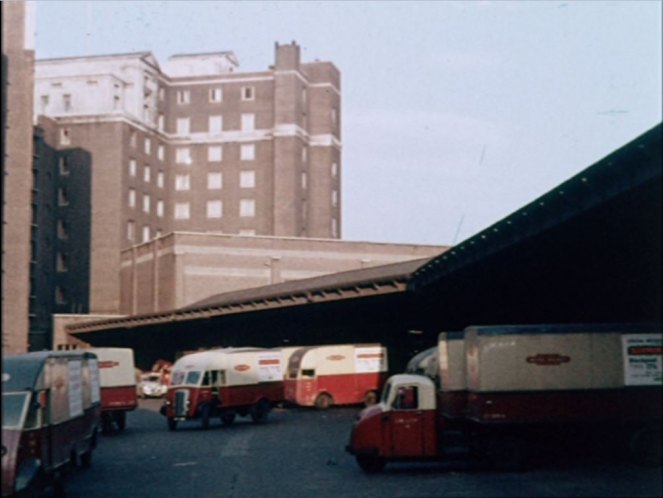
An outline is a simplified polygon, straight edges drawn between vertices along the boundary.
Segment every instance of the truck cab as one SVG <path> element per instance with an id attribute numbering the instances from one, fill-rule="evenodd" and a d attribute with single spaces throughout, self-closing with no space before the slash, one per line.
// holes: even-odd
<path id="1" fill-rule="evenodd" d="M 392 376 L 385 385 L 380 402 L 376 405 L 365 409 L 359 414 L 352 431 L 350 443 L 346 448 L 356 459 L 359 466 L 366 472 L 378 472 L 382 470 L 387 461 L 416 458 L 435 458 L 438 454 L 436 388 L 432 380 L 423 376 L 406 374 Z"/>

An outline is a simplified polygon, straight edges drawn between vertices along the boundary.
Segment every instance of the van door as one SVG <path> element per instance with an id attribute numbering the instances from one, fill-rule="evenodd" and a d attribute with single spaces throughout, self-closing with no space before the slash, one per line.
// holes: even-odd
<path id="1" fill-rule="evenodd" d="M 417 386 L 408 385 L 398 387 L 398 392 L 392 404 L 392 409 L 389 413 L 389 430 L 387 449 L 388 457 L 413 456 L 420 456 L 424 455 L 425 448 L 424 444 L 425 428 L 423 413 L 419 408 L 419 391 Z"/>

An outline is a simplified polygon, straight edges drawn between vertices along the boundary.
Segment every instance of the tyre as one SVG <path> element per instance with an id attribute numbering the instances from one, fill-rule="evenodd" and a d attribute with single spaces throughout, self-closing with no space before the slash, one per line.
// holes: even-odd
<path id="1" fill-rule="evenodd" d="M 115 422 L 117 426 L 120 431 L 124 431 L 126 427 L 126 414 L 125 412 L 121 412 L 116 415 Z"/>
<path id="2" fill-rule="evenodd" d="M 386 460 L 381 457 L 373 456 L 357 455 L 356 460 L 358 465 L 365 473 L 372 474 L 382 472 L 384 469 L 386 464 Z"/>
<path id="3" fill-rule="evenodd" d="M 82 454 L 80 458 L 81 467 L 84 469 L 87 469 L 91 467 L 92 461 L 92 457 L 93 453 L 91 449 Z"/>
<path id="4" fill-rule="evenodd" d="M 375 405 L 378 401 L 378 397 L 376 392 L 374 391 L 370 391 L 368 392 L 367 392 L 364 398 L 364 403 L 366 406 L 370 406 Z"/>
<path id="5" fill-rule="evenodd" d="M 170 416 L 167 420 L 167 423 L 169 431 L 175 431 L 177 427 L 177 420 L 171 417 Z"/>
<path id="6" fill-rule="evenodd" d="M 201 413 L 201 426 L 203 430 L 207 430 L 209 428 L 210 422 L 211 409 L 209 405 L 207 404 L 202 406 Z"/>
<path id="7" fill-rule="evenodd" d="M 221 413 L 220 417 L 222 424 L 227 426 L 232 424 L 234 421 L 236 417 L 236 413 L 233 411 L 225 411 Z"/>
<path id="8" fill-rule="evenodd" d="M 317 397 L 315 401 L 315 407 L 320 410 L 326 410 L 333 405 L 334 401 L 330 395 L 325 393 L 320 393 Z"/>
<path id="9" fill-rule="evenodd" d="M 630 435 L 628 439 L 628 454 L 631 460 L 639 465 L 649 467 L 662 466 L 661 443 L 661 430 L 659 426 L 651 425 L 634 430 Z"/>
<path id="10" fill-rule="evenodd" d="M 257 423 L 261 423 L 266 421 L 268 415 L 270 410 L 271 410 L 271 406 L 267 400 L 263 399 L 256 404 L 252 407 L 250 412 L 253 422 Z"/>

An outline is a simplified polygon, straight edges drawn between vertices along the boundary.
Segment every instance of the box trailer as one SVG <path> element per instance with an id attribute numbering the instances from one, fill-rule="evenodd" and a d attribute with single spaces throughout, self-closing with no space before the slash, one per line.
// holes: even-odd
<path id="1" fill-rule="evenodd" d="M 292 353 L 287 369 L 285 384 L 285 395 L 286 401 L 302 406 L 314 406 L 320 409 L 326 409 L 333 405 L 346 405 L 364 402 L 368 405 L 374 404 L 387 377 L 387 349 L 379 344 L 340 344 L 304 347 Z"/>
<path id="2" fill-rule="evenodd" d="M 114 424 L 121 432 L 126 426 L 126 415 L 128 411 L 135 410 L 138 406 L 135 367 L 133 350 L 128 348 L 92 348 L 88 350 L 97 355 L 99 362 L 99 368 L 101 395 L 101 407 L 102 427 L 103 433 L 110 433 Z"/>
<path id="3" fill-rule="evenodd" d="M 71 468 L 76 466 L 87 467 L 91 464 L 93 451 L 97 443 L 97 435 L 100 424 L 100 385 L 97 356 L 86 351 L 45 351 L 2 357 L 2 496 L 12 496 L 16 494 L 39 494 L 48 487 L 53 487 L 62 494 L 63 479 Z"/>
<path id="4" fill-rule="evenodd" d="M 380 404 L 363 411 L 354 426 L 347 450 L 355 456 L 360 467 L 369 473 L 381 470 L 388 461 L 444 458 L 448 451 L 460 444 L 472 455 L 503 469 L 517 469 L 526 466 L 536 452 L 554 448 L 571 451 L 609 442 L 639 463 L 660 464 L 661 454 L 660 438 L 662 379 L 660 326 L 611 324 L 596 325 L 536 325 L 468 327 L 463 334 L 441 333 L 439 340 L 440 389 L 427 376 L 397 375 L 388 380 Z"/>
<path id="5" fill-rule="evenodd" d="M 161 409 L 161 413 L 166 416 L 169 430 L 175 430 L 179 421 L 199 419 L 203 428 L 209 428 L 210 418 L 218 416 L 224 424 L 231 424 L 237 415 L 251 417 L 255 423 L 265 421 L 272 407 L 283 400 L 283 378 L 282 353 L 278 350 L 246 347 L 244 348 L 224 348 L 189 354 L 180 358 L 173 366 L 170 383 L 165 402 Z"/>

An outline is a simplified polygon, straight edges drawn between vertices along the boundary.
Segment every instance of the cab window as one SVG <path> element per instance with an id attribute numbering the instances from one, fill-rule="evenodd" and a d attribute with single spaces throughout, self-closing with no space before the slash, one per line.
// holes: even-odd
<path id="1" fill-rule="evenodd" d="M 198 385 L 199 382 L 201 377 L 201 372 L 197 371 L 189 371 L 186 377 L 185 384 L 190 385 Z"/>
<path id="2" fill-rule="evenodd" d="M 304 377 L 311 378 L 315 377 L 315 369 L 302 369 L 301 373 L 303 378 Z"/>
<path id="3" fill-rule="evenodd" d="M 396 409 L 409 410 L 418 408 L 418 388 L 415 386 L 402 386 L 398 388 L 396 397 L 392 406 Z"/>

